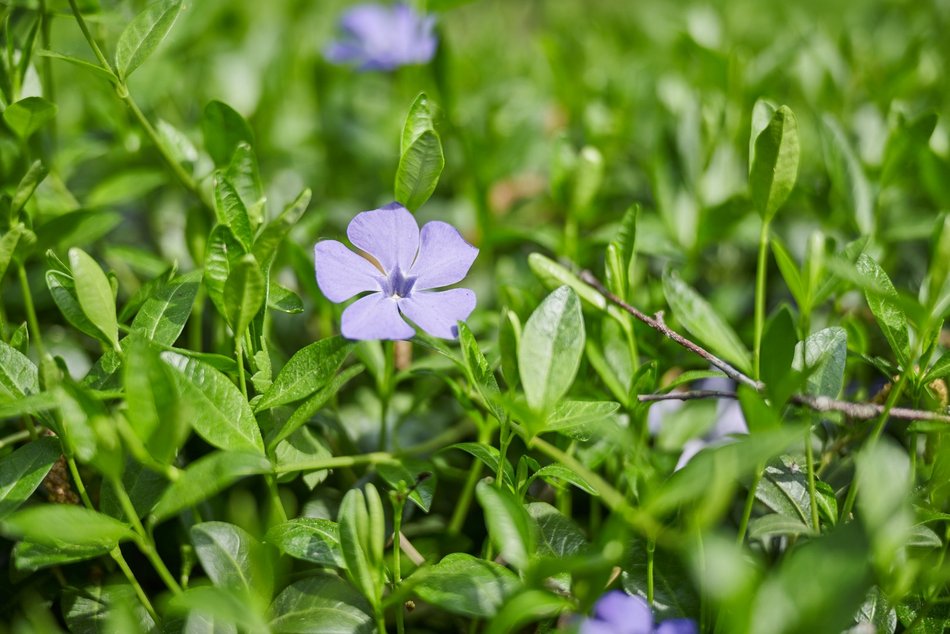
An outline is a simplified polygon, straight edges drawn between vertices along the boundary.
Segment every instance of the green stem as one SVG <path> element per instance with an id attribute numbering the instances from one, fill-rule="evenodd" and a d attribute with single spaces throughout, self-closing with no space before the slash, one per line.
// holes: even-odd
<path id="1" fill-rule="evenodd" d="M 384 452 L 375 452 L 366 454 L 332 457 L 296 463 L 275 466 L 274 474 L 304 471 L 315 471 L 338 468 L 346 468 L 364 464 L 400 464 L 398 460 L 388 453 Z"/>
<path id="2" fill-rule="evenodd" d="M 478 482 L 481 478 L 482 470 L 482 463 L 478 460 L 473 460 L 447 529 L 448 535 L 453 536 L 460 534 L 464 523 L 466 519 L 474 496 L 474 492 Z M 489 433 L 486 429 L 487 425 L 482 425 L 478 440 L 481 444 L 489 441 Z"/>
<path id="3" fill-rule="evenodd" d="M 124 512 L 138 537 L 137 544 L 142 552 L 151 563 L 168 588 L 176 595 L 183 591 L 158 554 L 153 540 L 142 524 L 123 484 L 119 478 L 114 478 L 112 482 L 113 489 Z"/>
<path id="4" fill-rule="evenodd" d="M 812 445 L 812 428 L 809 424 L 805 439 L 807 478 L 808 476 L 808 489 L 812 522 L 814 530 L 818 533 L 820 532 L 820 524 L 817 501 L 813 448 Z"/>
<path id="5" fill-rule="evenodd" d="M 126 578 L 132 586 L 138 598 L 149 614 L 156 623 L 161 623 L 160 619 L 149 598 L 139 583 L 124 557 L 120 549 L 117 545 L 110 553 L 110 554 L 121 570 Z"/>
<path id="6" fill-rule="evenodd" d="M 390 341 L 382 342 L 384 353 L 384 367 L 381 383 L 378 387 L 381 408 L 380 415 L 380 427 L 378 448 L 380 452 L 388 450 L 389 445 L 389 439 L 388 420 L 390 403 L 394 387 L 393 383 L 394 369 L 394 342 Z"/>
<path id="7" fill-rule="evenodd" d="M 65 456 L 66 462 L 81 500 L 86 507 L 94 510 L 94 507 L 89 497 L 82 479 L 79 473 L 75 459 L 70 456 Z"/>
<path id="8" fill-rule="evenodd" d="M 5 447 L 27 439 L 31 437 L 31 433 L 30 430 L 21 430 L 0 439 L 0 450 Z"/>
<path id="9" fill-rule="evenodd" d="M 393 576 L 393 592 L 397 591 L 401 583 L 401 523 L 405 502 L 405 498 L 401 493 L 397 493 L 394 497 L 393 502 L 393 568 L 392 572 Z M 404 616 L 404 609 L 402 605 L 396 605 L 396 620 L 397 634 L 404 634 L 405 629 Z"/>
<path id="10" fill-rule="evenodd" d="M 874 426 L 865 446 L 872 447 L 875 445 L 879 438 L 887 421 L 890 411 L 897 403 L 902 393 L 908 377 L 908 372 L 906 369 L 890 392 L 884 408 Z M 856 497 L 858 484 L 856 476 L 850 487 L 843 507 L 839 517 L 841 521 L 846 520 L 852 512 Z"/>
<path id="11" fill-rule="evenodd" d="M 647 601 L 650 606 L 653 607 L 654 601 L 654 560 L 656 541 L 652 538 L 647 540 L 646 550 L 647 554 Z"/>
<path id="12" fill-rule="evenodd" d="M 510 424 L 506 417 L 505 421 L 501 421 L 501 425 L 499 435 L 499 459 L 495 477 L 495 486 L 500 489 L 504 487 L 504 467 L 507 462 L 507 451 L 510 445 L 513 435 L 510 428 Z"/>
<path id="13" fill-rule="evenodd" d="M 749 491 L 743 510 L 743 514 L 740 520 L 737 538 L 737 544 L 743 544 L 754 504 L 756 491 L 764 470 L 764 465 L 758 465 L 751 481 Z"/>
<path id="14" fill-rule="evenodd" d="M 17 266 L 19 280 L 23 296 L 24 308 L 26 312 L 28 324 L 30 330 L 37 349 L 38 355 L 42 361 L 46 354 L 41 333 L 29 284 L 25 269 L 23 263 L 18 263 Z"/>
<path id="15" fill-rule="evenodd" d="M 761 341 L 763 336 L 765 315 L 765 302 L 767 267 L 767 255 L 769 239 L 769 222 L 763 219 L 760 234 L 756 278 L 754 316 L 754 341 L 753 364 L 753 379 L 760 380 Z"/>

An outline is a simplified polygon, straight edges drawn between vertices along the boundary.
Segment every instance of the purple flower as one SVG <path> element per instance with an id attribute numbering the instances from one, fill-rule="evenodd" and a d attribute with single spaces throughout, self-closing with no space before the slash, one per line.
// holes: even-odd
<path id="1" fill-rule="evenodd" d="M 579 628 L 579 634 L 697 634 L 698 630 L 694 621 L 690 619 L 672 619 L 664 621 L 655 627 L 651 610 L 645 600 L 637 596 L 632 596 L 615 589 L 601 597 L 595 605 L 593 616 L 582 621 Z"/>
<path id="2" fill-rule="evenodd" d="M 459 288 L 438 292 L 430 290 L 459 282 L 464 279 L 479 250 L 466 242 L 454 227 L 442 221 L 428 222 L 420 231 L 413 215 L 403 206 L 394 202 L 382 208 L 357 214 L 346 229 L 351 243 L 373 259 L 361 257 L 336 240 L 323 240 L 314 245 L 316 280 L 323 294 L 332 302 L 339 303 L 365 291 L 374 291 L 357 300 L 344 310 L 341 322 L 342 335 L 350 339 L 409 339 L 416 332 L 402 317 L 407 318 L 432 336 L 448 339 L 457 338 L 457 322 L 465 320 L 475 308 L 476 299 L 472 290 Z"/>
<path id="3" fill-rule="evenodd" d="M 401 66 L 425 63 L 433 58 L 438 40 L 434 34 L 434 18 L 420 16 L 410 6 L 400 3 L 390 7 L 374 4 L 358 5 L 347 11 L 340 20 L 341 39 L 331 43 L 325 50 L 324 54 L 328 61 L 337 64 L 355 64 L 362 70 L 392 70 Z"/>

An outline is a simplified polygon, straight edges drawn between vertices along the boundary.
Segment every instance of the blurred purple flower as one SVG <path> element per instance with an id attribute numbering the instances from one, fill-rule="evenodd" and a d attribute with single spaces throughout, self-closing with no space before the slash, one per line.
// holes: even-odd
<path id="1" fill-rule="evenodd" d="M 392 70 L 405 65 L 426 63 L 432 59 L 437 45 L 437 39 L 434 33 L 435 17 L 425 17 L 418 14 L 409 6 L 399 3 L 392 6 L 373 4 L 358 5 L 345 12 L 340 20 L 341 38 L 331 43 L 324 51 L 327 60 L 336 64 L 355 64 L 362 70 Z"/>
<path id="2" fill-rule="evenodd" d="M 460 288 L 437 292 L 429 290 L 457 283 L 464 279 L 479 250 L 466 242 L 455 228 L 445 222 L 431 221 L 420 230 L 413 215 L 404 206 L 394 202 L 382 208 L 356 214 L 346 230 L 351 243 L 371 257 L 374 261 L 356 254 L 337 240 L 322 240 L 314 248 L 317 284 L 331 302 L 340 303 L 364 291 L 374 291 L 359 299 L 344 310 L 341 321 L 342 334 L 349 339 L 409 339 L 416 332 L 401 316 L 406 317 L 432 336 L 448 339 L 457 338 L 457 322 L 466 319 L 474 309 L 476 300 L 472 290 Z"/>
<path id="3" fill-rule="evenodd" d="M 672 619 L 664 621 L 654 627 L 652 611 L 646 602 L 641 597 L 629 595 L 619 590 L 614 590 L 601 597 L 594 606 L 593 616 L 582 621 L 579 627 L 579 634 L 697 634 L 698 630 L 694 621 L 690 619 Z"/>

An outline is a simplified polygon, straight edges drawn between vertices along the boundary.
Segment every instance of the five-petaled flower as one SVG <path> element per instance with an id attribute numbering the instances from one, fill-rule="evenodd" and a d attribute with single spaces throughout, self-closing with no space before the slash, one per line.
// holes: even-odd
<path id="1" fill-rule="evenodd" d="M 579 634 L 698 634 L 697 626 L 693 620 L 681 618 L 665 620 L 655 626 L 651 609 L 641 597 L 629 595 L 619 590 L 614 590 L 601 597 L 595 605 L 593 616 L 582 621 L 579 627 Z"/>
<path id="2" fill-rule="evenodd" d="M 314 248 L 317 284 L 331 302 L 340 303 L 364 291 L 374 291 L 359 299 L 344 310 L 341 321 L 342 334 L 349 339 L 409 339 L 416 332 L 402 317 L 400 313 L 432 336 L 449 339 L 457 338 L 457 322 L 465 320 L 475 308 L 475 294 L 470 289 L 458 288 L 437 292 L 430 290 L 456 283 L 464 279 L 479 250 L 467 243 L 452 225 L 439 221 L 427 222 L 420 231 L 412 214 L 403 206 L 394 202 L 382 208 L 357 214 L 348 225 L 347 234 L 351 243 L 376 261 L 361 257 L 336 240 L 322 240 Z"/>
<path id="3" fill-rule="evenodd" d="M 426 63 L 432 59 L 437 45 L 437 39 L 434 33 L 435 18 L 418 15 L 410 6 L 400 3 L 390 7 L 373 4 L 358 5 L 347 11 L 340 19 L 341 39 L 333 42 L 323 52 L 328 61 L 338 64 L 355 64 L 362 70 L 391 70 L 406 65 Z"/>

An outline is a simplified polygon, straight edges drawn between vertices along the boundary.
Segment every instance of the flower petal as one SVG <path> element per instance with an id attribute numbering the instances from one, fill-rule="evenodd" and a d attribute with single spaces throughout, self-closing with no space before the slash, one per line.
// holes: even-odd
<path id="1" fill-rule="evenodd" d="M 465 320 L 475 308 L 476 300 L 474 292 L 468 289 L 452 289 L 447 291 L 437 292 L 414 291 L 409 297 L 399 300 L 399 310 L 417 325 L 430 335 L 446 339 L 455 339 L 458 335 L 457 322 Z"/>
<path id="2" fill-rule="evenodd" d="M 386 40 L 389 36 L 389 32 L 393 25 L 393 13 L 389 8 L 376 4 L 365 4 L 355 6 L 347 10 L 340 18 L 340 27 L 350 35 L 358 39 L 376 41 L 381 39 Z"/>
<path id="3" fill-rule="evenodd" d="M 354 217 L 347 229 L 347 234 L 351 242 L 357 247 L 370 255 L 380 263 L 388 275 L 397 265 L 404 272 L 409 270 L 419 248 L 419 231 L 417 223 L 411 213 L 403 206 L 394 202 L 380 209 L 361 212 Z"/>
<path id="4" fill-rule="evenodd" d="M 610 623 L 618 634 L 651 634 L 653 627 L 653 620 L 652 613 L 647 603 L 640 597 L 630 595 L 618 590 L 614 590 L 601 597 L 594 606 L 594 614 L 597 619 Z"/>
<path id="5" fill-rule="evenodd" d="M 584 619 L 580 624 L 578 630 L 578 634 L 615 634 L 616 632 L 615 628 L 610 624 L 606 622 L 593 619 Z"/>
<path id="6" fill-rule="evenodd" d="M 325 296 L 331 301 L 337 303 L 344 301 L 361 292 L 368 291 L 376 291 L 380 289 L 379 280 L 383 278 L 381 272 L 366 259 L 358 255 L 336 240 L 323 240 L 316 244 L 314 250 L 314 258 L 317 284 Z"/>
<path id="7" fill-rule="evenodd" d="M 691 619 L 682 618 L 670 619 L 660 623 L 654 634 L 698 634 L 698 628 L 696 622 Z"/>
<path id="8" fill-rule="evenodd" d="M 423 226 L 421 233 L 421 242 L 418 255 L 409 273 L 409 277 L 416 277 L 414 288 L 423 290 L 445 286 L 461 281 L 466 275 L 478 253 L 478 249 L 464 240 L 458 231 L 450 224 L 439 221 L 432 221 Z"/>
<path id="9" fill-rule="evenodd" d="M 356 301 L 344 310 L 341 319 L 341 329 L 343 336 L 349 339 L 363 340 L 372 339 L 409 339 L 415 334 L 415 330 L 400 317 L 396 302 L 391 298 L 385 296 L 381 293 L 374 293 Z"/>

